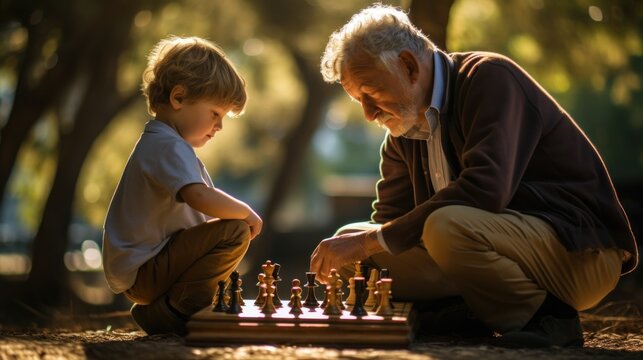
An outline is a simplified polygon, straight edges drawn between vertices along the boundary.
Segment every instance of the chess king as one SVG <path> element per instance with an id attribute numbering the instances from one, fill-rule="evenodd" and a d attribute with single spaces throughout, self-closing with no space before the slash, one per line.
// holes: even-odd
<path id="1" fill-rule="evenodd" d="M 352 275 L 352 262 L 360 260 L 377 268 L 388 268 L 395 279 L 393 293 L 400 300 L 423 301 L 460 295 L 472 313 L 491 329 L 502 334 L 502 343 L 536 347 L 582 345 L 584 340 L 577 311 L 593 307 L 615 287 L 621 275 L 633 271 L 639 260 L 634 236 L 600 155 L 578 125 L 536 81 L 513 61 L 502 55 L 485 52 L 447 53 L 439 49 L 397 9 L 377 4 L 354 15 L 347 24 L 332 34 L 321 60 L 321 72 L 326 82 L 339 83 L 351 98 L 361 105 L 366 119 L 388 129 L 381 148 L 380 178 L 371 222 L 345 225 L 332 237 L 322 241 L 312 253 L 310 269 L 326 279 L 330 268 L 343 268 L 342 276 Z"/>

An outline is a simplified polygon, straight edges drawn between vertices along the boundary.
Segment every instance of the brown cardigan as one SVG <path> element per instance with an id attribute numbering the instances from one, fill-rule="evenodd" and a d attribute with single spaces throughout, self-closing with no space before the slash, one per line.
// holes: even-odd
<path id="1" fill-rule="evenodd" d="M 381 150 L 381 178 L 377 185 L 377 194 L 372 221 L 383 224 L 382 233 L 391 253 L 397 254 L 419 243 L 425 219 L 435 210 L 446 205 L 466 205 L 497 213 L 509 208 L 537 216 L 547 221 L 554 227 L 562 244 L 571 252 L 593 248 L 621 248 L 632 254 L 623 266 L 623 274 L 634 269 L 638 261 L 637 247 L 626 215 L 621 206 L 603 161 L 590 141 L 570 116 L 523 70 L 508 58 L 492 53 L 473 52 L 448 54 L 454 64 L 447 74 L 447 99 L 440 118 L 443 130 L 442 141 L 454 178 L 447 187 L 435 194 L 430 182 L 426 141 L 387 136 Z"/>

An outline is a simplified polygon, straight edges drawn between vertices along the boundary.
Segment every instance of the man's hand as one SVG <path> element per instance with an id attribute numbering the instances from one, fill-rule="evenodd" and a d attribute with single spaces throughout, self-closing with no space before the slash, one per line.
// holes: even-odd
<path id="1" fill-rule="evenodd" d="M 363 260 L 376 253 L 384 251 L 377 239 L 375 231 L 363 231 L 359 232 L 344 234 L 322 240 L 311 256 L 310 271 L 317 273 L 317 278 L 320 282 L 325 283 L 332 268 L 339 270 L 344 265 L 355 262 L 359 260 Z"/>
<path id="2" fill-rule="evenodd" d="M 249 208 L 250 209 L 250 213 L 247 217 L 243 219 L 249 226 L 250 230 L 250 240 L 254 239 L 261 231 L 262 230 L 263 222 L 262 220 L 253 210 Z"/>

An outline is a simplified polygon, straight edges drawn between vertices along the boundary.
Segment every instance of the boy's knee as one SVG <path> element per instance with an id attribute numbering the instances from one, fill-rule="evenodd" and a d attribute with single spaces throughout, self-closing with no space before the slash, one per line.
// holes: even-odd
<path id="1" fill-rule="evenodd" d="M 250 237 L 250 230 L 249 226 L 245 221 L 241 220 L 233 219 L 227 220 L 220 220 L 220 224 L 223 228 L 223 233 L 227 242 L 231 244 L 236 244 L 241 245 L 249 243 Z"/>

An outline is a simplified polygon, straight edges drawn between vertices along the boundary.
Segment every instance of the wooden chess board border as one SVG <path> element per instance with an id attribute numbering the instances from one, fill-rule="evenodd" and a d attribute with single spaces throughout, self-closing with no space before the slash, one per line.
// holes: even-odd
<path id="1" fill-rule="evenodd" d="M 407 347 L 413 339 L 415 330 L 415 314 L 411 303 L 394 302 L 394 315 L 390 317 L 375 316 L 371 311 L 368 316 L 360 317 L 351 316 L 349 310 L 343 310 L 342 316 L 331 316 L 323 315 L 323 309 L 316 308 L 311 311 L 304 307 L 304 314 L 298 316 L 287 314 L 290 308 L 286 306 L 279 308 L 277 313 L 269 316 L 260 313 L 255 305 L 244 305 L 244 313 L 238 315 L 212 312 L 210 306 L 193 315 L 188 324 L 188 333 L 186 343 L 193 346 L 211 346 L 235 344 L 302 344 L 350 347 Z M 251 304 L 252 299 L 245 302 Z"/>

